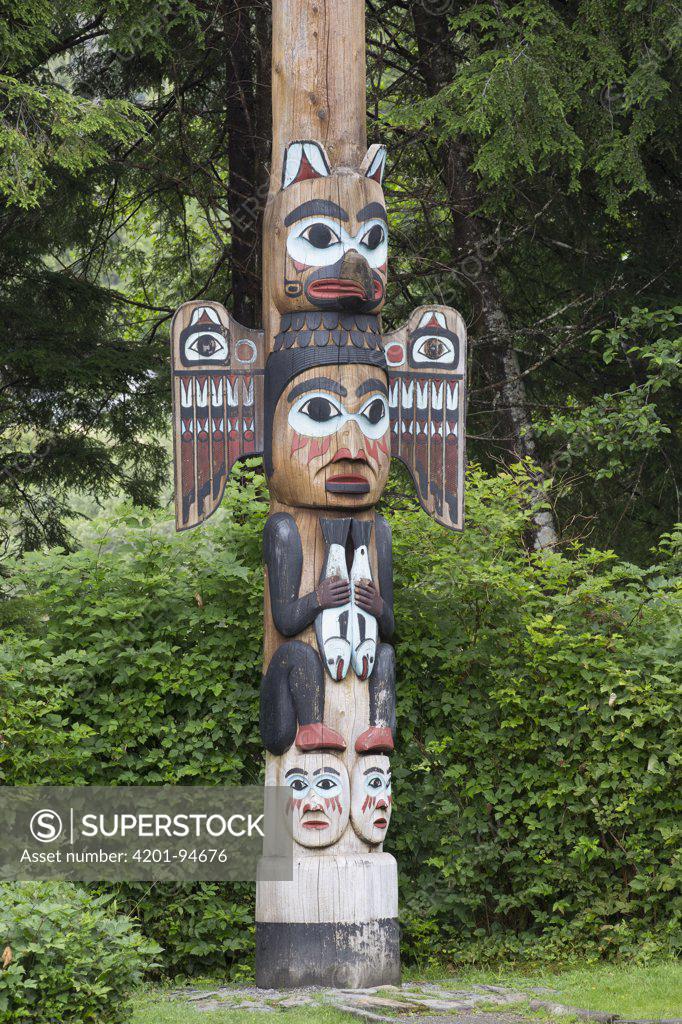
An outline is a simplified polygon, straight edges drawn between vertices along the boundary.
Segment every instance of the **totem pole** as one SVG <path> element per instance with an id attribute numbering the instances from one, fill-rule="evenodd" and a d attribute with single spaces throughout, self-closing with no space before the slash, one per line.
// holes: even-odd
<path id="1" fill-rule="evenodd" d="M 386 150 L 366 141 L 364 0 L 273 0 L 273 137 L 271 181 L 264 226 L 263 331 L 241 327 L 218 303 L 197 300 L 181 306 L 173 320 L 172 346 L 177 529 L 188 529 L 205 520 L 219 505 L 229 471 L 241 457 L 262 454 L 272 504 L 264 533 L 265 631 L 260 730 L 266 753 L 266 784 L 290 788 L 287 816 L 294 847 L 293 882 L 261 881 L 257 888 L 257 983 L 264 988 L 312 984 L 354 988 L 400 981 L 396 861 L 383 848 L 392 806 L 390 758 L 395 733 L 395 673 L 391 530 L 375 509 L 387 480 L 391 455 L 410 469 L 423 508 L 446 528 L 462 529 L 466 334 L 460 313 L 443 306 L 420 307 L 394 334 L 382 335 L 380 319 L 387 279 L 388 227 L 382 184 Z"/>

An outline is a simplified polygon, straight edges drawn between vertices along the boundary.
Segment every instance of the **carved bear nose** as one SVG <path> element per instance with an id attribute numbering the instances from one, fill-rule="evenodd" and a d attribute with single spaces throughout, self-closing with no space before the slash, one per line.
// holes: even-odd
<path id="1" fill-rule="evenodd" d="M 339 275 L 341 280 L 349 280 L 360 285 L 363 289 L 368 299 L 373 297 L 373 283 L 371 270 L 365 258 L 355 250 L 350 250 L 344 254 Z"/>

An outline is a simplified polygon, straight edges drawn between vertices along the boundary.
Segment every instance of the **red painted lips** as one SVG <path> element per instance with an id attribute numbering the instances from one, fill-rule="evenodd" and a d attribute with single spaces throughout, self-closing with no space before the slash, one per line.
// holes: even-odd
<path id="1" fill-rule="evenodd" d="M 364 301 L 368 298 L 364 288 L 358 283 L 351 280 L 329 278 L 331 279 L 322 279 L 312 282 L 307 289 L 309 296 L 319 299 L 346 298 L 358 298 Z"/>

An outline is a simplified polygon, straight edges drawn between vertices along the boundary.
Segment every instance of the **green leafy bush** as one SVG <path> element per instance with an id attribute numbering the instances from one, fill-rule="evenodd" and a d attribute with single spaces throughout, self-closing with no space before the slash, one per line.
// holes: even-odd
<path id="1" fill-rule="evenodd" d="M 384 504 L 393 526 L 396 593 L 399 734 L 394 763 L 396 806 L 387 844 L 400 862 L 404 950 L 408 959 L 567 955 L 573 947 L 597 956 L 668 951 L 680 945 L 680 667 L 682 663 L 681 534 L 664 537 L 650 568 L 642 569 L 605 552 L 573 548 L 562 553 L 529 555 L 522 542 L 528 519 L 522 471 L 490 478 L 474 466 L 468 475 L 468 527 L 460 537 L 441 529 L 406 499 L 398 477 Z M 0 669 L 6 698 L 0 704 L 0 782 L 121 784 L 257 782 L 263 761 L 257 721 L 262 639 L 261 532 L 268 506 L 261 478 L 251 471 L 240 486 L 231 481 L 221 512 L 201 530 L 177 536 L 168 516 L 132 513 L 95 524 L 92 535 L 74 555 L 34 554 L 18 563 L 0 608 Z M 216 884 L 120 888 L 146 930 L 166 948 L 165 966 L 173 973 L 237 969 L 253 952 L 253 887 Z"/>
<path id="2" fill-rule="evenodd" d="M 150 965 L 159 947 L 142 937 L 127 917 L 117 915 L 111 897 L 95 896 L 69 883 L 28 882 L 24 883 L 4 883 L 0 892 L 0 945 L 6 952 L 4 969 L 0 969 L 0 1019 L 8 1024 L 54 1024 L 122 1024 L 127 1020 L 126 1003 L 128 993 L 140 979 L 143 968 Z"/>

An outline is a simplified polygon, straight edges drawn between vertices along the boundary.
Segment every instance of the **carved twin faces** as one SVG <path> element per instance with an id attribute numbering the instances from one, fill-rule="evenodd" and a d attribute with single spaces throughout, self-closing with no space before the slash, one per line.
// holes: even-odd
<path id="1" fill-rule="evenodd" d="M 286 807 L 287 819 L 294 842 L 306 848 L 324 848 L 337 842 L 345 831 L 349 821 L 357 837 L 370 847 L 380 845 L 384 840 L 390 820 L 392 808 L 391 775 L 389 759 L 382 755 L 367 755 L 357 761 L 350 781 L 346 767 L 341 759 L 328 752 L 315 752 L 303 755 L 291 752 L 281 760 L 280 783 L 290 791 Z"/>

